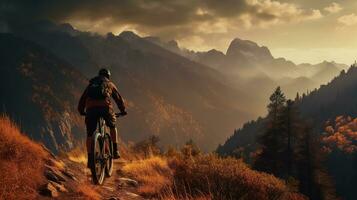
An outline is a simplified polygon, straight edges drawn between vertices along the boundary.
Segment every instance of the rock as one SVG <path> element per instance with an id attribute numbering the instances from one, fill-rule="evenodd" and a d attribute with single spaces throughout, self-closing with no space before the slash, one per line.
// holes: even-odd
<path id="1" fill-rule="evenodd" d="M 107 186 L 103 186 L 101 187 L 111 192 L 113 192 L 115 189 L 111 187 Z"/>
<path id="2" fill-rule="evenodd" d="M 112 197 L 107 200 L 120 200 L 120 199 L 116 197 Z"/>
<path id="3" fill-rule="evenodd" d="M 117 179 L 119 183 L 119 185 L 124 187 L 127 186 L 137 187 L 139 185 L 137 181 L 129 178 L 121 178 Z"/>
<path id="4" fill-rule="evenodd" d="M 57 191 L 62 192 L 68 192 L 68 191 L 63 184 L 59 184 L 55 182 L 51 181 L 49 182 L 55 187 Z"/>
<path id="5" fill-rule="evenodd" d="M 139 195 L 134 193 L 129 192 L 125 192 L 127 193 L 125 194 L 131 198 L 135 198 L 140 197 Z"/>
<path id="6" fill-rule="evenodd" d="M 59 195 L 57 190 L 51 183 L 47 183 L 47 184 L 43 186 L 40 190 L 40 194 L 45 196 L 52 197 L 58 197 Z"/>
<path id="7" fill-rule="evenodd" d="M 75 181 L 79 181 L 78 180 L 71 171 L 70 171 L 66 169 L 67 170 L 62 171 L 63 174 L 69 178 Z"/>
<path id="8" fill-rule="evenodd" d="M 61 184 L 61 180 L 63 183 L 65 180 L 65 178 L 61 172 L 52 167 L 46 166 L 45 172 L 45 176 L 47 179 L 57 183 Z"/>

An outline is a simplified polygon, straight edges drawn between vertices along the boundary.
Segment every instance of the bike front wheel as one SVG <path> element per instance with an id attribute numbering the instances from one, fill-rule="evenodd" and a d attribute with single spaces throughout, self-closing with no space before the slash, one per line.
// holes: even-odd
<path id="1" fill-rule="evenodd" d="M 91 163 L 90 170 L 91 168 L 92 179 L 95 185 L 96 184 L 100 185 L 103 183 L 105 176 L 105 172 L 104 174 L 105 168 L 105 163 L 103 162 L 104 158 L 103 152 L 102 150 L 103 144 L 101 135 L 98 132 L 94 134 L 94 135 L 92 143 L 92 152 Z"/>

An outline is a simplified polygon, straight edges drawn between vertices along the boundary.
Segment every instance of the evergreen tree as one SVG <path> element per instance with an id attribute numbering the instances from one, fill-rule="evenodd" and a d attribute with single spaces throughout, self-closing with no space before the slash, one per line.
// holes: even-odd
<path id="1" fill-rule="evenodd" d="M 282 159 L 283 149 L 281 145 L 283 142 L 283 138 L 280 134 L 282 130 L 282 124 L 280 116 L 284 107 L 286 99 L 279 86 L 270 97 L 270 102 L 267 107 L 269 112 L 267 118 L 268 119 L 265 132 L 260 139 L 260 143 L 262 147 L 262 152 L 257 158 L 255 163 L 255 167 L 259 170 L 275 174 L 276 175 L 280 174 L 280 170 L 284 165 Z"/>
<path id="2" fill-rule="evenodd" d="M 284 149 L 283 156 L 282 160 L 283 160 L 285 164 L 282 169 L 281 174 L 283 178 L 294 177 L 296 173 L 294 169 L 297 167 L 295 166 L 296 160 L 296 151 L 298 143 L 298 139 L 302 133 L 303 122 L 301 121 L 299 113 L 294 101 L 288 100 L 285 107 L 284 107 L 280 116 L 280 120 L 282 125 L 281 132 L 281 137 L 283 137 L 283 141 L 282 145 Z"/>

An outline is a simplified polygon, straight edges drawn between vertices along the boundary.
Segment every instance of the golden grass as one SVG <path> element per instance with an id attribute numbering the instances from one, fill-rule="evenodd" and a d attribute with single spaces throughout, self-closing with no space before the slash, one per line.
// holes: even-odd
<path id="1" fill-rule="evenodd" d="M 79 163 L 86 165 L 87 164 L 87 160 L 86 149 L 85 151 L 84 147 L 77 146 L 77 147 L 68 152 L 65 153 L 65 156 L 70 160 L 74 162 Z"/>
<path id="2" fill-rule="evenodd" d="M 263 173 L 250 169 L 243 161 L 232 158 L 220 158 L 215 155 L 203 155 L 188 159 L 175 158 L 170 161 L 170 166 L 174 171 L 176 193 L 184 191 L 193 197 L 202 196 L 202 194 L 209 195 L 214 199 L 258 199 L 262 200 L 275 199 L 289 199 L 284 196 L 294 196 L 295 199 L 305 199 L 302 195 L 291 193 L 283 181 L 269 174 Z"/>
<path id="3" fill-rule="evenodd" d="M 138 181 L 140 185 L 138 190 L 140 194 L 148 196 L 156 195 L 171 187 L 172 181 L 173 175 L 172 177 L 172 172 L 168 165 L 167 160 L 159 157 L 152 157 L 147 159 L 134 161 L 125 165 L 122 169 L 123 172 Z"/>
<path id="4" fill-rule="evenodd" d="M 42 146 L 32 141 L 28 138 L 20 133 L 20 131 L 7 117 L 1 116 L 0 119 L 0 174 L 0 199 L 34 199 L 37 195 L 37 189 L 39 185 L 43 183 L 44 179 L 43 172 L 43 167 L 48 154 L 42 147 Z"/>
<path id="5" fill-rule="evenodd" d="M 147 159 L 139 160 L 126 164 L 123 168 L 123 173 L 139 181 L 139 191 L 141 195 L 155 197 L 159 199 L 172 200 L 191 200 L 195 199 L 199 200 L 220 199 L 253 199 L 268 200 L 272 199 L 289 200 L 304 200 L 304 196 L 290 191 L 283 181 L 269 174 L 263 173 L 250 169 L 243 161 L 232 158 L 220 158 L 215 155 L 201 155 L 193 157 L 186 157 L 181 155 L 172 158 L 162 157 L 152 157 Z"/>

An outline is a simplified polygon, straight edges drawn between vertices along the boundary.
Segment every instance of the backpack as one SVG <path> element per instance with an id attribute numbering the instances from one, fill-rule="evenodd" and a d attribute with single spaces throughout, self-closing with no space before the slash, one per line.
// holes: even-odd
<path id="1" fill-rule="evenodd" d="M 94 80 L 90 81 L 90 83 L 88 87 L 88 97 L 92 99 L 104 99 L 111 96 L 110 95 L 111 91 L 109 81 L 97 79 L 98 80 Z"/>

